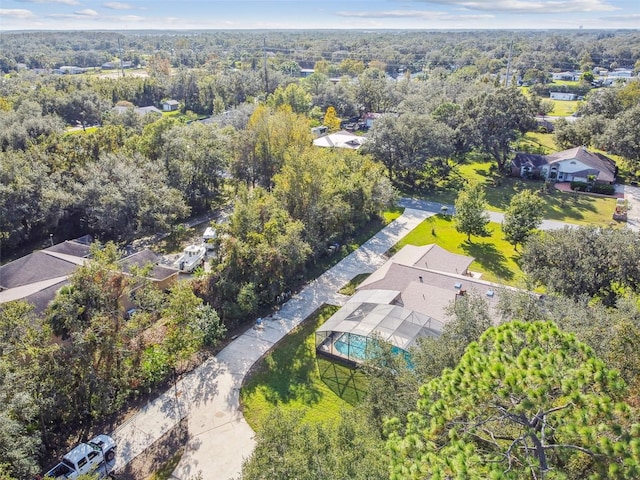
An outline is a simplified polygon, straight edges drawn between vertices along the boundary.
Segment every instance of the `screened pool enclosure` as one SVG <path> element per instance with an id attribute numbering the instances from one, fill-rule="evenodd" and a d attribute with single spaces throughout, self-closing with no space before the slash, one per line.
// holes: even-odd
<path id="1" fill-rule="evenodd" d="M 353 362 L 361 362 L 369 357 L 372 353 L 378 340 L 389 342 L 392 346 L 393 350 L 408 357 L 408 350 L 422 337 L 438 337 L 441 333 L 444 326 L 441 322 L 425 315 L 406 309 L 399 305 L 355 302 L 348 302 L 316 331 L 316 348 L 321 353 Z"/>

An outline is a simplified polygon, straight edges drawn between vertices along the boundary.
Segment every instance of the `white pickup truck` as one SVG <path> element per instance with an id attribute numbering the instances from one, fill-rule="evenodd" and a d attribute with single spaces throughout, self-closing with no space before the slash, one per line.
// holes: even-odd
<path id="1" fill-rule="evenodd" d="M 44 475 L 44 479 L 75 479 L 84 474 L 98 474 L 98 478 L 105 478 L 110 476 L 114 465 L 116 443 L 112 438 L 103 434 L 96 437 L 88 442 L 80 444 L 63 456 L 62 461 L 50 470 Z"/>

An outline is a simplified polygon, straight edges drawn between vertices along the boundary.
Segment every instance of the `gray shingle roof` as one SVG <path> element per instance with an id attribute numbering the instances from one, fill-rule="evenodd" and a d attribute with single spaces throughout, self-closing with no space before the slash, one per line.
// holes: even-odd
<path id="1" fill-rule="evenodd" d="M 0 269 L 0 286 L 4 289 L 12 288 L 68 275 L 72 274 L 77 269 L 77 264 L 47 254 L 41 251 L 38 251 L 4 265 Z"/>

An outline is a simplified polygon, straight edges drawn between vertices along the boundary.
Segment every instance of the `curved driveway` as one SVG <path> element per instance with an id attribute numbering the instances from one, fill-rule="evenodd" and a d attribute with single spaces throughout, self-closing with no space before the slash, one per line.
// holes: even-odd
<path id="1" fill-rule="evenodd" d="M 255 362 L 277 342 L 309 315 L 324 303 L 341 305 L 346 298 L 336 292 L 359 273 L 375 271 L 385 260 L 383 254 L 433 212 L 407 208 L 403 215 L 376 234 L 356 251 L 345 258 L 286 302 L 276 316 L 263 322 L 263 328 L 249 330 L 232 342 L 219 353 L 179 380 L 176 386 L 154 400 L 112 434 L 118 443 L 117 470 L 123 467 L 175 426 L 181 418 L 187 417 L 189 440 L 180 461 L 171 478 L 185 480 L 201 472 L 203 478 L 228 479 L 239 477 L 242 461 L 252 453 L 254 446 L 253 432 L 244 419 L 239 409 L 239 390 L 244 377 Z"/>

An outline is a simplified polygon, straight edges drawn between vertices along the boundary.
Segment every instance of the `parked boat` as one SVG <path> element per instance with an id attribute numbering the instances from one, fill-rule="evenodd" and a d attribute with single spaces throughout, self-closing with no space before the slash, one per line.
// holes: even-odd
<path id="1" fill-rule="evenodd" d="M 205 259 L 206 249 L 205 245 L 189 245 L 185 249 L 180 257 L 176 262 L 176 264 L 181 272 L 188 273 L 192 272 L 199 266 L 203 266 Z"/>

